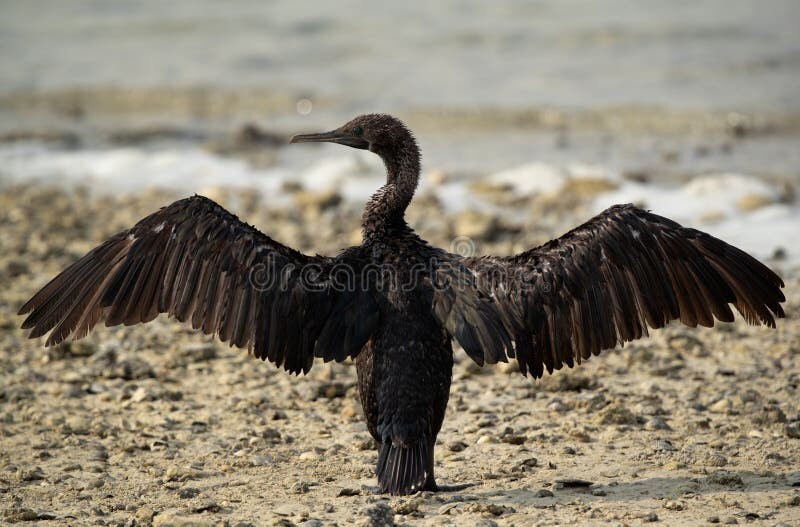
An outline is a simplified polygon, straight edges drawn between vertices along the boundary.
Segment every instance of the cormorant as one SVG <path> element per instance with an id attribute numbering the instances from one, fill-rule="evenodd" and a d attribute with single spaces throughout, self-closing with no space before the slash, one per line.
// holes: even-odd
<path id="1" fill-rule="evenodd" d="M 747 322 L 775 327 L 775 317 L 783 317 L 783 282 L 773 271 L 741 250 L 707 234 L 630 205 L 615 205 L 568 233 L 541 246 L 511 257 L 462 257 L 429 245 L 408 226 L 403 217 L 418 184 L 421 157 L 414 137 L 400 120 L 383 113 L 360 116 L 331 132 L 293 136 L 291 142 L 330 142 L 372 151 L 384 161 L 388 178 L 367 203 L 362 218 L 363 242 L 334 257 L 309 256 L 278 243 L 202 195 L 176 201 L 145 218 L 130 229 L 114 235 L 59 274 L 21 308 L 31 339 L 51 331 L 45 345 L 57 344 L 72 334 L 81 339 L 102 319 L 107 326 L 148 322 L 162 312 L 243 349 L 292 373 L 308 372 L 316 356 L 326 361 L 355 359 L 360 396 L 370 433 L 378 444 L 377 475 L 381 491 L 399 495 L 437 488 L 434 477 L 434 445 L 446 412 L 453 363 L 452 338 L 481 366 L 516 358 L 521 374 L 537 378 L 643 336 L 675 319 L 689 326 L 713 326 L 715 320 L 734 321 L 731 303 Z"/>

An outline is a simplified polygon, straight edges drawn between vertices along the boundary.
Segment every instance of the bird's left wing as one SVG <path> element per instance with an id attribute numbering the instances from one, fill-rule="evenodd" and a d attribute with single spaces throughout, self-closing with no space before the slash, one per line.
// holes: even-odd
<path id="1" fill-rule="evenodd" d="M 356 255 L 333 258 L 304 255 L 269 238 L 207 198 L 195 196 L 174 203 L 145 218 L 130 229 L 114 235 L 56 276 L 21 308 L 19 314 L 29 314 L 21 327 L 31 329 L 30 338 L 50 333 L 45 345 L 57 344 L 73 333 L 76 339 L 84 336 L 102 319 L 107 326 L 146 323 L 162 312 L 240 348 L 249 348 L 258 357 L 294 373 L 310 370 L 314 356 L 340 361 L 357 354 L 369 338 L 378 318 L 375 299 L 368 287 L 352 284 L 346 288 L 331 287 L 331 275 L 339 264 L 345 270 L 361 265 Z"/>
<path id="2" fill-rule="evenodd" d="M 712 326 L 715 319 L 733 321 L 732 304 L 748 323 L 775 326 L 775 317 L 783 317 L 783 282 L 774 272 L 741 250 L 698 230 L 683 227 L 673 221 L 629 205 L 618 205 L 609 209 L 561 237 L 523 253 L 507 258 L 484 257 L 459 259 L 454 269 L 462 279 L 460 288 L 438 293 L 438 297 L 451 298 L 446 305 L 467 306 L 459 311 L 471 314 L 484 338 L 465 351 L 480 364 L 508 360 L 498 352 L 498 346 L 506 349 L 508 358 L 516 355 L 521 373 L 541 377 L 545 369 L 549 372 L 578 363 L 605 350 L 646 335 L 649 328 L 661 328 L 674 318 L 689 326 Z M 482 328 L 499 320 L 503 330 Z M 456 325 L 447 326 L 440 316 L 443 325 L 464 345 L 455 333 Z M 514 341 L 513 350 L 501 344 L 509 337 Z"/>

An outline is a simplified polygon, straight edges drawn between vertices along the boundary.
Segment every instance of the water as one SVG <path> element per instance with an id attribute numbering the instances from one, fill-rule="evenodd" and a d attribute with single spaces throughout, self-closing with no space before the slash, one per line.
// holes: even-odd
<path id="1" fill-rule="evenodd" d="M 195 0 L 118 2 L 91 0 L 56 2 L 28 0 L 0 3 L 0 91 L 96 86 L 153 85 L 266 86 L 273 90 L 335 100 L 342 116 L 368 109 L 392 110 L 425 107 L 523 107 L 549 105 L 584 108 L 638 104 L 683 108 L 736 108 L 796 111 L 800 108 L 800 40 L 797 32 L 800 4 L 793 0 L 734 0 L 661 2 L 634 0 L 607 2 L 557 0 L 498 2 L 448 0 L 427 5 L 410 2 L 264 2 Z"/>

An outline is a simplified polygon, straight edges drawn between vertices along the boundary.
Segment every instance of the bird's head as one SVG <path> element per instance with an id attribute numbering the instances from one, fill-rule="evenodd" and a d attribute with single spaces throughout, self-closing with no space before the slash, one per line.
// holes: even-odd
<path id="1" fill-rule="evenodd" d="M 385 158 L 401 149 L 411 147 L 416 151 L 416 144 L 411 133 L 399 119 L 387 114 L 368 114 L 358 116 L 342 126 L 330 132 L 294 135 L 291 139 L 291 143 L 312 142 L 330 142 L 361 149 L 367 149 Z"/>

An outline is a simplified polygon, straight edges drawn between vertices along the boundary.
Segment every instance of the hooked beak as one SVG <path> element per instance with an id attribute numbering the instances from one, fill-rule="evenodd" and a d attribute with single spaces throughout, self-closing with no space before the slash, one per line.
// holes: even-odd
<path id="1" fill-rule="evenodd" d="M 360 137 L 334 130 L 329 132 L 306 134 L 299 134 L 292 137 L 289 143 L 320 142 L 330 142 L 361 149 L 368 149 L 370 145 L 368 141 Z"/>

